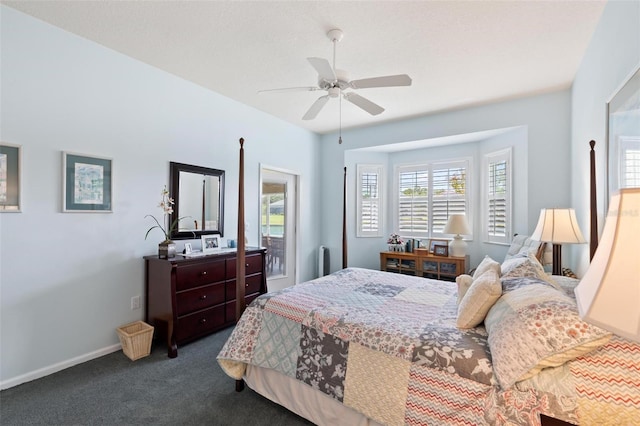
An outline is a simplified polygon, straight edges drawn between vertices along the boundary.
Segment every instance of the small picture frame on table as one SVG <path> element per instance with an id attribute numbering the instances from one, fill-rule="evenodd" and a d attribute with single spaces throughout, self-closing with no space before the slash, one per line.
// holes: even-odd
<path id="1" fill-rule="evenodd" d="M 448 257 L 449 253 L 448 248 L 448 244 L 447 244 L 438 243 L 433 246 L 434 248 L 433 254 L 436 256 Z"/>
<path id="2" fill-rule="evenodd" d="M 448 241 L 446 240 L 435 239 L 431 239 L 429 243 L 429 252 L 433 254 L 435 254 L 435 246 L 438 245 L 447 245 L 448 247 Z"/>
<path id="3" fill-rule="evenodd" d="M 202 253 L 214 253 L 221 250 L 220 243 L 220 235 L 201 235 L 202 249 Z"/>
<path id="4" fill-rule="evenodd" d="M 191 243 L 185 243 L 184 248 L 184 254 L 192 254 L 193 251 Z"/>
<path id="5" fill-rule="evenodd" d="M 62 212 L 89 212 L 108 213 L 112 212 L 112 185 L 113 181 L 112 160 L 107 158 L 78 154 L 69 152 L 63 152 L 63 193 Z"/>

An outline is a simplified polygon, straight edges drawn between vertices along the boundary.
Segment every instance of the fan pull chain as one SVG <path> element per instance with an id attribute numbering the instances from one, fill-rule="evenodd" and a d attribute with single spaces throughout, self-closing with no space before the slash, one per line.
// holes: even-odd
<path id="1" fill-rule="evenodd" d="M 341 130 L 342 126 L 341 120 L 342 116 L 342 90 L 343 89 L 338 86 L 339 90 L 339 141 L 338 139 L 339 144 L 342 144 Z M 334 74 L 336 71 L 336 43 L 340 40 L 336 38 L 332 38 L 333 46 L 333 68 Z M 341 34 L 340 37 L 341 39 Z"/>

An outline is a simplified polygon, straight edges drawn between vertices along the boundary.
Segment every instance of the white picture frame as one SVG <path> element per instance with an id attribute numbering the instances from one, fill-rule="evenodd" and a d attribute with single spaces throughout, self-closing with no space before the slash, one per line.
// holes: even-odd
<path id="1" fill-rule="evenodd" d="M 216 234 L 210 234 L 201 236 L 202 248 L 202 253 L 213 253 L 217 252 L 221 250 L 220 241 L 220 236 Z"/>
<path id="2" fill-rule="evenodd" d="M 22 151 L 21 145 L 16 145 L 3 142 L 0 142 L 0 213 L 21 213 L 21 183 L 22 167 L 21 163 Z"/>
<path id="3" fill-rule="evenodd" d="M 192 252 L 193 252 L 191 243 L 185 243 L 184 248 L 184 254 L 192 254 Z"/>

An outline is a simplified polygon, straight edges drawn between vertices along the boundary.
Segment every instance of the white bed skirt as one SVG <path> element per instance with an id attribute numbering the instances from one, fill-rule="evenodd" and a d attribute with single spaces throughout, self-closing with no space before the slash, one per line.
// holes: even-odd
<path id="1" fill-rule="evenodd" d="M 275 370 L 248 365 L 244 378 L 245 382 L 254 391 L 319 426 L 334 426 L 338 425 L 353 426 L 382 426 L 381 424 L 344 405 L 319 391 L 315 390 L 304 383 L 282 374 Z"/>

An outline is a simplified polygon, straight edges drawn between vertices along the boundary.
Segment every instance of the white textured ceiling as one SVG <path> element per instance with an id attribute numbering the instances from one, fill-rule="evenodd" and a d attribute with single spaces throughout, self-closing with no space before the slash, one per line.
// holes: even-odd
<path id="1" fill-rule="evenodd" d="M 387 109 L 381 115 L 371 116 L 348 102 L 342 102 L 342 128 L 348 128 L 556 90 L 569 87 L 600 17 L 605 1 L 481 1 L 87 1 L 3 1 L 4 4 L 277 117 L 315 132 L 324 133 L 337 130 L 339 125 L 339 101 L 333 98 L 313 121 L 302 121 L 301 117 L 322 92 L 257 93 L 262 89 L 316 85 L 317 75 L 305 58 L 316 56 L 333 61 L 333 46 L 325 34 L 332 28 L 342 28 L 345 37 L 337 46 L 336 67 L 349 71 L 351 79 L 406 73 L 414 80 L 411 87 L 360 89 L 358 93 Z"/>

